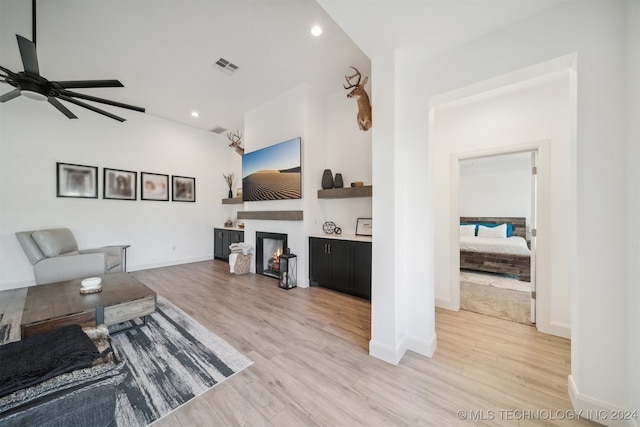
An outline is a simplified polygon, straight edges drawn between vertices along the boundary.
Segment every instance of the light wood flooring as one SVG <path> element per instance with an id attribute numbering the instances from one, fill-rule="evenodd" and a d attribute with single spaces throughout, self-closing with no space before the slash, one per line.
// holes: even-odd
<path id="1" fill-rule="evenodd" d="M 553 425 L 597 425 L 588 421 L 574 419 L 567 391 L 567 377 L 570 372 L 570 341 L 539 333 L 533 327 L 464 311 L 454 312 L 436 309 L 437 350 L 432 359 L 408 351 L 398 366 L 393 366 L 368 355 L 368 342 L 370 338 L 370 302 L 318 288 L 279 289 L 275 279 L 251 274 L 235 275 L 228 273 L 228 265 L 220 260 L 134 272 L 136 277 L 178 306 L 253 360 L 254 364 L 155 423 L 153 427 L 180 426 L 401 426 L 495 425 L 516 426 Z"/>

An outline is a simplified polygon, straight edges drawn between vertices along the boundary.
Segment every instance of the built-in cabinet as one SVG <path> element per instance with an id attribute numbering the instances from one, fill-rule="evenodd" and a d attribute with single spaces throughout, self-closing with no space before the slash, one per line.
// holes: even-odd
<path id="1" fill-rule="evenodd" d="M 356 241 L 352 240 L 309 237 L 309 272 L 310 284 L 319 286 L 367 299 L 371 299 L 371 263 L 372 255 L 371 242 Z"/>
<path id="2" fill-rule="evenodd" d="M 229 246 L 233 243 L 244 242 L 244 231 L 232 229 L 214 228 L 214 258 L 228 260 L 230 252 Z"/>

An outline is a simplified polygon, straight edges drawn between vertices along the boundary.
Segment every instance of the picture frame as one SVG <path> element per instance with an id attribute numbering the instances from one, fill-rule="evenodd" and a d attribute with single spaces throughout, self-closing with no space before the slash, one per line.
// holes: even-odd
<path id="1" fill-rule="evenodd" d="M 57 197 L 88 198 L 98 198 L 98 167 L 58 162 L 56 164 L 56 177 Z"/>
<path id="2" fill-rule="evenodd" d="M 238 187 L 236 190 L 236 198 L 242 198 L 243 191 L 242 187 Z"/>
<path id="3" fill-rule="evenodd" d="M 356 236 L 372 236 L 372 218 L 359 218 L 357 219 L 356 228 L 356 233 L 355 231 Z"/>
<path id="4" fill-rule="evenodd" d="M 131 171 L 107 168 L 103 168 L 103 199 L 126 200 L 137 200 L 137 172 Z"/>
<path id="5" fill-rule="evenodd" d="M 183 202 L 196 202 L 196 186 L 195 188 L 196 181 L 194 177 L 172 176 L 172 201 Z"/>
<path id="6" fill-rule="evenodd" d="M 141 190 L 141 200 L 162 201 L 169 201 L 169 175 L 146 172 L 141 172 L 140 186 Z"/>

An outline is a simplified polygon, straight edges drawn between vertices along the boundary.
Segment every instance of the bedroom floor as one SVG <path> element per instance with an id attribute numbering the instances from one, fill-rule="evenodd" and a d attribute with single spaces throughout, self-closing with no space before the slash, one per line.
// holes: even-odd
<path id="1" fill-rule="evenodd" d="M 531 312 L 530 303 L 530 284 L 508 276 L 498 274 L 475 272 L 461 269 L 460 274 L 460 309 L 529 325 Z"/>

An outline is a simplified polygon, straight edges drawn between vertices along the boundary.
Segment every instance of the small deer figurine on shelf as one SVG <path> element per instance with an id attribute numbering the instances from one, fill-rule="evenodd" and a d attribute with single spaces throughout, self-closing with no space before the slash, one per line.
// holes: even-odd
<path id="1" fill-rule="evenodd" d="M 232 143 L 228 145 L 234 148 L 237 153 L 242 156 L 244 153 L 244 149 L 241 145 L 242 133 L 238 130 L 234 131 L 236 132 L 229 132 L 227 133 L 227 137 L 231 142 Z"/>
<path id="2" fill-rule="evenodd" d="M 372 112 L 369 97 L 365 90 L 365 86 L 368 80 L 367 76 L 361 84 L 361 74 L 355 67 L 351 67 L 356 73 L 350 76 L 344 76 L 349 86 L 343 85 L 344 89 L 352 89 L 347 95 L 348 98 L 356 97 L 358 108 L 357 121 L 360 129 L 364 131 L 368 130 L 372 124 Z M 357 80 L 355 84 L 350 81 L 357 77 Z"/>

